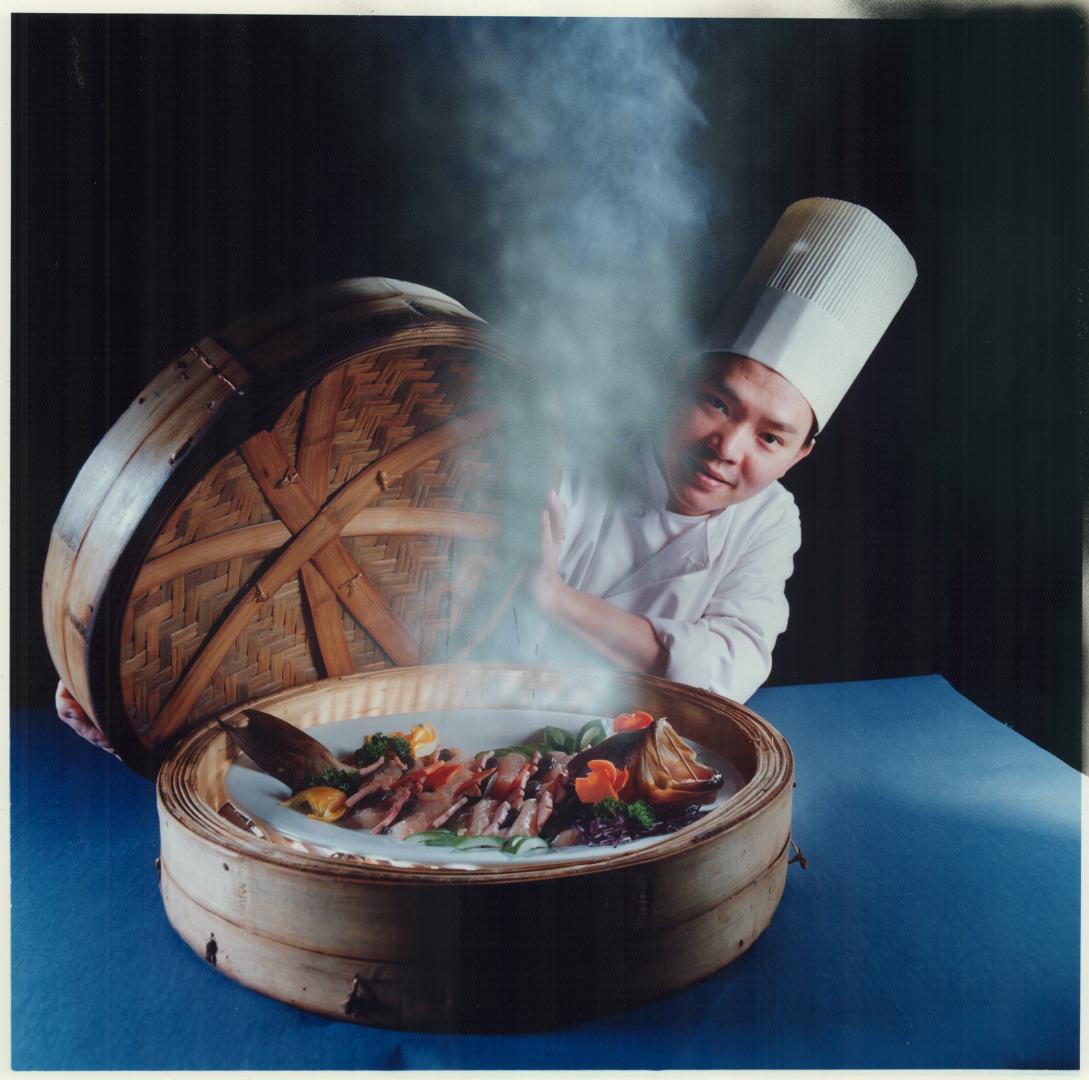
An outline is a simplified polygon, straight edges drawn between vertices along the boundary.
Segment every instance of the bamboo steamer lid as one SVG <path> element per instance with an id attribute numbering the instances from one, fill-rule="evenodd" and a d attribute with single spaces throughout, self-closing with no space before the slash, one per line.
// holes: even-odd
<path id="1" fill-rule="evenodd" d="M 512 595 L 522 570 L 515 555 L 500 556 L 500 537 L 526 506 L 540 506 L 555 474 L 559 442 L 551 399 L 490 326 L 448 296 L 420 286 L 379 278 L 341 281 L 287 300 L 201 340 L 163 369 L 107 433 L 80 472 L 54 524 L 43 583 L 43 622 L 52 659 L 64 682 L 129 765 L 150 776 L 187 730 L 233 705 L 326 677 L 460 658 L 494 622 Z M 512 436 L 528 430 L 546 437 L 519 457 Z"/>

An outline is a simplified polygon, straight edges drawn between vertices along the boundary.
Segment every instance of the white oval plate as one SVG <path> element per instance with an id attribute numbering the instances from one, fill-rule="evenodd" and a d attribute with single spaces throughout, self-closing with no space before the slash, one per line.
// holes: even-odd
<path id="1" fill-rule="evenodd" d="M 377 863 L 394 866 L 475 869 L 485 866 L 549 865 L 604 857 L 618 851 L 649 847 L 674 833 L 626 842 L 618 847 L 577 845 L 558 849 L 542 849 L 520 856 L 489 850 L 459 851 L 346 828 L 315 820 L 281 804 L 292 794 L 284 784 L 255 767 L 245 755 L 230 766 L 226 780 L 232 803 L 252 818 L 268 824 L 284 836 L 321 848 L 325 854 L 350 853 Z M 536 741 L 543 727 L 551 725 L 576 733 L 591 718 L 585 715 L 543 711 L 474 709 L 432 712 L 383 717 L 366 717 L 308 729 L 309 733 L 339 757 L 360 747 L 365 737 L 375 732 L 408 731 L 414 724 L 430 723 L 435 727 L 441 747 L 457 747 L 470 756 L 489 749 Z M 721 771 L 725 781 L 709 811 L 726 802 L 744 783 L 737 769 L 715 753 L 690 742 L 701 761 Z M 600 717 L 609 735 L 613 733 L 610 719 Z"/>

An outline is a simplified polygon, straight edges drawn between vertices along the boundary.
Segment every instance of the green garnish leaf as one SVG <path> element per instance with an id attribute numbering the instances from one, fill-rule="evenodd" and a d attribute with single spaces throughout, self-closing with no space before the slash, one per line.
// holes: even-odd
<path id="1" fill-rule="evenodd" d="M 537 748 L 524 744 L 517 744 L 510 746 L 492 750 L 492 756 L 501 757 L 516 753 L 528 758 L 530 758 Z"/>
<path id="2" fill-rule="evenodd" d="M 575 739 L 575 748 L 576 752 L 603 741 L 606 737 L 606 731 L 601 719 L 594 719 L 585 724 L 579 731 Z"/>

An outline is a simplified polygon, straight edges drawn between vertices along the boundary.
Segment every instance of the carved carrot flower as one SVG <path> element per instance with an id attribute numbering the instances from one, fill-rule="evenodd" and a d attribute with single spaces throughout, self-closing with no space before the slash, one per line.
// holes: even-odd
<path id="1" fill-rule="evenodd" d="M 619 794 L 628 781 L 629 773 L 627 769 L 619 770 L 611 761 L 597 759 L 587 762 L 588 774 L 575 780 L 575 791 L 580 801 L 591 805 L 605 798 L 619 798 Z"/>
<path id="2" fill-rule="evenodd" d="M 613 722 L 613 731 L 618 732 L 641 729 L 650 725 L 653 721 L 651 714 L 643 711 L 634 711 L 636 712 L 622 714 L 616 717 Z"/>

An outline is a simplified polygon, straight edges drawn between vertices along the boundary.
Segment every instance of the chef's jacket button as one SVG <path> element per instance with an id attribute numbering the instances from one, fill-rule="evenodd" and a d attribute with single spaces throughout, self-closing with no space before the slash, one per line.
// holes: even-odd
<path id="1" fill-rule="evenodd" d="M 647 512 L 647 507 L 641 503 L 636 505 L 633 512 L 635 517 L 640 518 L 644 518 Z"/>

